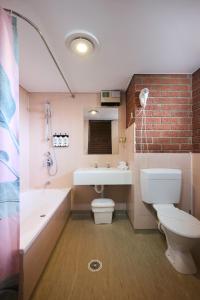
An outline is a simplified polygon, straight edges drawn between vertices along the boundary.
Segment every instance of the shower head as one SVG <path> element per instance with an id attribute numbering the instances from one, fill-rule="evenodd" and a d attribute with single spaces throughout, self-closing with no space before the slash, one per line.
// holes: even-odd
<path id="1" fill-rule="evenodd" d="M 149 93 L 149 89 L 147 88 L 143 88 L 140 92 L 139 96 L 140 104 L 143 108 L 145 108 L 147 101 Z"/>

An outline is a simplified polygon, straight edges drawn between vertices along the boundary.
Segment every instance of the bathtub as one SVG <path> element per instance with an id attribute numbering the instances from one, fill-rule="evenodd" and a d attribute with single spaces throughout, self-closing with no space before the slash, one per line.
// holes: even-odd
<path id="1" fill-rule="evenodd" d="M 25 300 L 29 299 L 47 262 L 63 228 L 69 216 L 71 208 L 71 201 L 70 196 L 71 188 L 66 188 L 64 189 L 46 189 L 30 190 L 21 194 L 20 197 L 20 276 L 21 274 L 20 283 L 20 289 L 21 299 Z"/>

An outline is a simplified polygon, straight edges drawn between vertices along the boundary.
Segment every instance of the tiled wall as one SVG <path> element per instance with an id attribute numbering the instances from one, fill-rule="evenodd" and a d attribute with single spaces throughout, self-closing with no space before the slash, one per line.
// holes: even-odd
<path id="1" fill-rule="evenodd" d="M 126 119 L 126 126 L 129 127 L 135 120 L 136 128 L 136 148 L 137 152 L 188 152 L 192 151 L 192 75 L 150 75 L 134 75 L 127 90 Z M 147 105 L 145 109 L 145 116 L 139 104 L 139 92 L 145 87 L 149 88 L 150 92 Z"/>
<path id="2" fill-rule="evenodd" d="M 199 69 L 193 74 L 192 79 L 193 105 L 193 152 L 200 152 L 200 69 Z"/>

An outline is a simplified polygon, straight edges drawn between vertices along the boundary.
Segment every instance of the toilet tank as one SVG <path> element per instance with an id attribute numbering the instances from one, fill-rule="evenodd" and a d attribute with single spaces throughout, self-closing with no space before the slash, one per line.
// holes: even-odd
<path id="1" fill-rule="evenodd" d="M 148 203 L 171 204 L 179 203 L 180 199 L 181 191 L 181 187 L 182 171 L 178 169 L 171 169 L 158 168 L 154 169 L 140 169 L 140 190 L 141 188 L 142 201 Z"/>

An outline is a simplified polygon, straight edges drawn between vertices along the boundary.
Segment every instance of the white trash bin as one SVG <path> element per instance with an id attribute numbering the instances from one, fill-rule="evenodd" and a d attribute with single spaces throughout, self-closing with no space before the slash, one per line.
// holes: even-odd
<path id="1" fill-rule="evenodd" d="M 95 224 L 111 224 L 112 222 L 112 217 L 115 205 L 114 201 L 112 199 L 106 198 L 97 198 L 99 199 L 94 199 L 91 204 L 92 210 L 94 213 L 94 218 Z"/>

